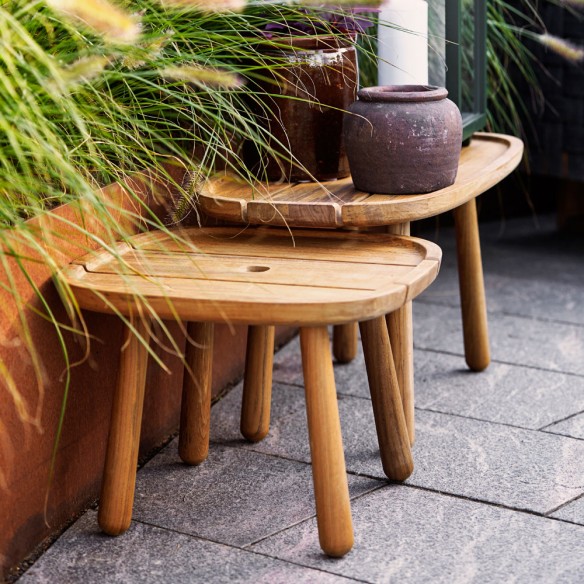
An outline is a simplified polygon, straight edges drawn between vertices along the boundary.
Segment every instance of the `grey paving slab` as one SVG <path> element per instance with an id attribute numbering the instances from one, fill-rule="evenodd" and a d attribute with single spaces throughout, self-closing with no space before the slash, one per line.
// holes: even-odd
<path id="1" fill-rule="evenodd" d="M 572 437 L 584 440 L 584 412 L 568 419 L 546 427 L 544 431 Z"/>
<path id="2" fill-rule="evenodd" d="M 518 270 L 532 270 L 530 263 L 522 263 L 513 275 L 503 275 L 487 272 L 484 277 L 486 297 L 489 312 L 503 312 L 520 316 L 584 325 L 584 283 L 573 283 L 551 282 L 540 278 L 537 273 L 529 274 L 517 273 Z M 443 266 L 437 280 L 420 296 L 418 301 L 429 301 L 459 307 L 460 299 L 456 267 Z"/>
<path id="3" fill-rule="evenodd" d="M 416 350 L 414 356 L 416 407 L 532 429 L 538 429 L 580 411 L 584 411 L 584 377 L 494 362 L 484 372 L 476 373 L 467 369 L 462 357 L 428 351 Z M 568 429 L 560 426 L 558 433 L 574 436 Z M 584 439 L 584 417 L 582 415 L 580 431 Z M 572 430 L 576 430 L 577 424 L 574 420 Z M 555 426 L 550 426 L 548 431 L 554 431 Z"/>
<path id="4" fill-rule="evenodd" d="M 559 233 L 553 225 L 548 224 L 539 229 L 522 220 L 514 221 L 502 235 L 497 235 L 496 226 L 485 224 L 480 226 L 482 245 L 483 264 L 486 272 L 536 280 L 580 286 L 584 285 L 584 274 L 582 270 L 584 243 L 583 234 L 567 233 Z"/>
<path id="5" fill-rule="evenodd" d="M 219 402 L 214 405 L 211 412 L 211 442 L 231 446 L 248 445 L 247 441 L 243 438 L 240 432 L 240 418 L 243 386 L 241 382 L 226 396 Z M 271 433 L 277 432 L 281 426 L 286 424 L 285 419 L 296 412 L 305 412 L 304 390 L 301 386 L 282 384 L 274 382 L 273 387 L 271 405 L 271 420 L 270 429 Z"/>
<path id="6" fill-rule="evenodd" d="M 517 508 L 545 513 L 584 492 L 584 442 L 566 437 L 422 410 L 416 412 L 416 444 L 414 449 L 415 471 L 408 480 L 409 484 Z M 384 478 L 379 456 L 371 404 L 369 400 L 340 395 L 339 404 L 347 467 L 350 472 Z M 245 447 L 257 451 L 309 462 L 310 456 L 304 411 L 298 410 L 282 420 L 274 420 L 272 431 L 263 442 Z M 302 399 L 301 393 L 289 392 L 290 398 Z"/>
<path id="7" fill-rule="evenodd" d="M 576 413 L 584 410 L 584 377 L 500 363 L 492 363 L 487 370 L 477 374 L 469 371 L 462 356 L 455 356 L 433 351 L 415 350 L 414 359 L 416 406 L 422 409 L 428 409 L 533 429 L 538 429 Z M 357 356 L 351 364 L 336 364 L 334 368 L 337 393 L 369 398 L 369 393 L 362 350 L 360 344 Z M 298 343 L 296 339 L 275 356 L 274 379 L 282 383 L 303 385 Z M 584 438 L 584 416 L 567 426 L 576 432 L 572 434 L 560 427 L 558 433 Z"/>
<path id="8" fill-rule="evenodd" d="M 354 550 L 343 559 L 332 561 L 314 553 L 314 530 L 311 520 L 255 545 L 252 549 L 280 558 L 293 559 L 305 565 L 325 568 L 336 573 L 377 583 L 407 582 L 411 583 L 559 583 L 574 584 L 584 581 L 584 527 L 402 486 L 392 486 L 363 497 L 353 504 L 353 514 L 356 538 Z"/>
<path id="9" fill-rule="evenodd" d="M 580 326 L 526 318 L 498 313 L 489 313 L 489 326 L 492 359 L 503 362 L 529 366 L 575 374 L 584 375 L 584 327 Z M 416 348 L 436 350 L 463 355 L 462 330 L 460 312 L 458 308 L 414 301 L 414 344 Z"/>
<path id="10" fill-rule="evenodd" d="M 337 575 L 329 574 L 318 569 L 311 569 L 181 534 L 134 522 L 127 533 L 116 538 L 104 536 L 98 530 L 95 512 L 89 512 L 65 533 L 19 581 L 24 584 L 91 584 L 170 583 L 175 584 L 212 583 L 244 583 L 285 584 L 291 582 L 313 583 L 317 582 L 334 583 L 351 581 Z"/>
<path id="11" fill-rule="evenodd" d="M 582 267 L 584 244 L 584 234 L 558 232 L 555 225 L 555 218 L 551 216 L 539 217 L 536 223 L 529 218 L 515 219 L 504 224 L 498 221 L 481 223 L 479 227 L 481 239 L 482 257 L 485 274 L 507 276 L 523 280 L 540 281 L 564 285 L 584 286 L 584 273 Z M 435 241 L 443 250 L 443 264 L 445 269 L 455 268 L 456 260 L 455 232 L 451 226 L 437 231 L 432 229 L 425 230 L 417 235 Z"/>
<path id="12" fill-rule="evenodd" d="M 584 270 L 582 264 L 584 240 L 581 236 L 560 234 L 556 230 L 553 218 L 543 216 L 537 225 L 530 218 L 510 221 L 506 226 L 499 222 L 484 223 L 480 226 L 485 283 L 489 311 L 510 313 L 517 315 L 584 324 Z M 459 298 L 456 259 L 455 235 L 453 227 L 437 231 L 427 230 L 420 235 L 439 243 L 443 250 L 443 259 L 440 273 L 436 281 L 422 294 L 421 299 L 458 306 Z"/>
<path id="13" fill-rule="evenodd" d="M 584 525 L 584 496 L 581 497 L 559 509 L 559 510 L 550 515 L 552 517 L 578 524 Z"/>
<path id="14" fill-rule="evenodd" d="M 584 492 L 584 442 L 565 437 L 453 416 L 422 411 L 417 411 L 417 441 L 415 452 L 416 469 L 410 480 L 412 484 L 516 508 L 545 513 Z"/>
<path id="15" fill-rule="evenodd" d="M 213 445 L 207 461 L 197 467 L 190 467 L 179 462 L 176 440 L 141 470 L 138 476 L 134 509 L 134 519 L 219 542 L 242 547 L 314 515 L 314 505 L 311 469 L 309 465 L 245 450 Z M 350 495 L 357 496 L 379 487 L 382 483 L 368 478 L 349 476 Z"/>
<path id="16" fill-rule="evenodd" d="M 334 373 L 337 392 L 364 397 L 369 397 L 369 393 L 364 360 L 361 345 L 359 341 L 357 357 L 349 364 L 333 363 Z M 303 379 L 299 340 L 296 338 L 283 349 L 275 355 L 273 373 L 274 380 L 281 383 L 303 386 Z"/>

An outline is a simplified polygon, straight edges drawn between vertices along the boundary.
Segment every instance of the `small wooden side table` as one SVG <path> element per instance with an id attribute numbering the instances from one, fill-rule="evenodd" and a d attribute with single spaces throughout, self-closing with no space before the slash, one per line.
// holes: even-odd
<path id="1" fill-rule="evenodd" d="M 267 185 L 259 183 L 253 186 L 228 176 L 215 177 L 205 183 L 199 195 L 200 206 L 209 216 L 241 224 L 264 224 L 294 227 L 329 228 L 362 228 L 386 225 L 391 233 L 409 235 L 411 222 L 454 210 L 465 355 L 470 370 L 481 371 L 488 366 L 490 359 L 486 306 L 475 198 L 498 183 L 517 167 L 523 154 L 522 140 L 507 135 L 480 133 L 474 135 L 470 145 L 462 149 L 457 180 L 452 186 L 432 193 L 416 195 L 381 195 L 356 191 L 350 178 L 322 183 L 279 183 Z M 398 369 L 398 376 L 412 443 L 414 438 L 413 411 L 413 363 L 411 331 L 411 303 L 387 318 Z M 261 384 L 271 381 L 271 361 L 264 356 L 273 342 L 273 331 L 268 328 L 255 329 L 251 327 L 248 339 L 248 363 L 244 387 L 244 412 L 251 412 L 259 407 L 257 397 L 266 394 Z M 335 357 L 342 362 L 351 360 L 357 349 L 356 326 L 346 325 L 335 328 L 333 345 Z M 252 429 L 244 414 L 242 418 L 242 432 L 249 440 L 260 440 L 268 431 L 269 425 Z M 261 368 L 250 366 L 261 362 Z M 265 421 L 265 410 L 270 404 L 263 404 Z"/>
<path id="2" fill-rule="evenodd" d="M 111 536 L 126 532 L 131 522 L 147 366 L 150 316 L 187 321 L 189 339 L 183 390 L 178 454 L 188 464 L 198 464 L 208 457 L 214 322 L 225 322 L 267 327 L 278 324 L 299 325 L 318 531 L 322 549 L 331 556 L 343 556 L 353 546 L 353 532 L 347 478 L 327 325 L 359 321 L 383 468 L 389 479 L 405 480 L 414 469 L 410 443 L 384 314 L 395 311 L 422 292 L 437 276 L 442 252 L 435 244 L 419 239 L 383 234 L 297 230 L 294 239 L 283 229 L 226 227 L 182 230 L 179 235 L 152 231 L 138 235 L 112 249 L 94 251 L 70 264 L 61 274 L 80 307 L 99 312 L 125 315 L 126 329 L 114 399 L 98 516 L 100 527 Z"/>

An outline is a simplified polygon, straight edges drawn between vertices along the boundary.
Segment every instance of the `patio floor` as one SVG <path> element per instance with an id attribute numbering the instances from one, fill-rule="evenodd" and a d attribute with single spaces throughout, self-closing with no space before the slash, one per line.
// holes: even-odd
<path id="1" fill-rule="evenodd" d="M 23 583 L 184 582 L 456 582 L 584 582 L 584 237 L 556 233 L 552 217 L 540 217 L 536 228 L 533 218 L 481 224 L 493 362 L 485 373 L 470 373 L 464 366 L 455 253 L 452 228 L 425 234 L 443 247 L 444 261 L 438 280 L 414 303 L 417 441 L 414 448 L 415 472 L 404 484 L 388 484 L 381 469 L 362 355 L 349 365 L 335 365 L 355 532 L 355 549 L 341 560 L 327 559 L 319 550 L 313 505 L 312 488 L 298 342 L 294 341 L 276 355 L 271 433 L 263 442 L 254 445 L 243 442 L 238 433 L 241 384 L 212 408 L 212 443 L 209 459 L 197 469 L 180 464 L 175 440 L 139 471 L 133 525 L 126 534 L 115 539 L 99 534 L 95 511 L 90 510 L 54 543 L 19 581 Z"/>

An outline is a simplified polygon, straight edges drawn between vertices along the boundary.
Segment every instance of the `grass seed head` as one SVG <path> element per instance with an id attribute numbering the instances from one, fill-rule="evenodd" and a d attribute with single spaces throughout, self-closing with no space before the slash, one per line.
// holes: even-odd
<path id="1" fill-rule="evenodd" d="M 47 4 L 53 9 L 74 20 L 82 23 L 110 42 L 126 44 L 134 43 L 139 37 L 141 30 L 140 24 L 137 17 L 126 12 L 119 7 L 106 0 L 46 0 Z"/>
<path id="2" fill-rule="evenodd" d="M 546 33 L 538 36 L 538 39 L 541 44 L 570 61 L 575 62 L 579 62 L 584 60 L 584 47 L 576 45 L 564 39 Z"/>

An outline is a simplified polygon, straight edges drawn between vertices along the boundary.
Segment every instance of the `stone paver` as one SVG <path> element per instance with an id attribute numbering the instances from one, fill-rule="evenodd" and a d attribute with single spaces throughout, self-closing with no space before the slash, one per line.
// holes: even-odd
<path id="1" fill-rule="evenodd" d="M 136 520 L 215 541 L 241 547 L 257 541 L 314 515 L 314 504 L 311 469 L 309 465 L 245 450 L 212 445 L 207 462 L 196 467 L 190 467 L 179 462 L 176 439 L 139 473 L 134 514 Z M 349 476 L 350 496 L 357 496 L 381 486 L 381 482 L 367 478 Z"/>
<path id="2" fill-rule="evenodd" d="M 343 559 L 332 562 L 313 552 L 318 542 L 314 522 L 305 522 L 251 548 L 276 557 L 292 559 L 305 565 L 325 568 L 343 575 L 380 583 L 406 582 L 411 583 L 506 583 L 510 582 L 573 583 L 584 581 L 584 527 L 562 523 L 557 521 L 400 486 L 392 486 L 359 499 L 353 504 L 356 538 L 354 550 Z"/>
<path id="3" fill-rule="evenodd" d="M 545 427 L 544 431 L 568 436 L 584 440 L 584 413 L 576 415 L 552 425 Z"/>
<path id="4" fill-rule="evenodd" d="M 468 370 L 462 356 L 455 356 L 433 351 L 414 350 L 416 408 L 427 409 L 532 429 L 538 429 L 584 410 L 584 377 L 494 362 L 486 371 L 477 374 Z M 338 394 L 369 398 L 369 393 L 361 345 L 355 360 L 350 366 L 335 364 L 335 376 Z M 299 343 L 295 340 L 277 354 L 274 365 L 274 378 L 277 382 L 302 386 L 302 378 Z M 584 438 L 584 415 L 566 426 L 566 431 L 560 425 L 557 433 Z M 552 425 L 547 431 L 555 431 Z"/>
<path id="5" fill-rule="evenodd" d="M 338 393 L 365 397 L 369 397 L 369 393 L 365 369 L 365 365 L 360 340 L 357 355 L 350 365 L 334 363 L 334 375 Z M 275 381 L 288 384 L 303 386 L 303 379 L 299 339 L 295 339 L 275 356 L 273 377 Z"/>
<path id="6" fill-rule="evenodd" d="M 230 547 L 194 538 L 183 534 L 133 522 L 129 531 L 122 536 L 115 538 L 105 536 L 98 531 L 96 512 L 89 512 L 63 535 L 42 558 L 19 580 L 24 584 L 126 584 L 130 583 L 151 584 L 170 583 L 174 584 L 205 583 L 210 582 L 223 584 L 258 582 L 264 584 L 286 584 L 290 582 L 308 583 L 321 582 L 329 584 L 352 582 L 345 578 L 321 571 L 303 567 Z"/>
<path id="7" fill-rule="evenodd" d="M 512 364 L 523 365 L 571 374 L 584 375 L 584 326 L 544 321 L 498 313 L 489 313 L 489 330 L 491 338 L 491 355 L 493 360 Z M 414 304 L 414 343 L 417 348 L 427 349 L 463 355 L 462 328 L 460 310 L 455 307 L 419 302 Z"/>
<path id="8" fill-rule="evenodd" d="M 481 226 L 482 251 L 488 307 L 490 311 L 584 325 L 584 311 L 580 309 L 584 303 L 584 272 L 581 265 L 581 253 L 583 242 L 576 237 L 556 233 L 554 222 L 544 218 L 539 229 L 524 224 L 524 235 L 515 221 L 512 228 L 501 234 L 499 226 L 492 224 Z M 450 229 L 441 234 L 429 233 L 425 236 L 434 239 L 443 249 L 443 259 L 440 273 L 435 283 L 421 295 L 420 300 L 459 306 L 459 296 L 455 246 Z"/>
<path id="9" fill-rule="evenodd" d="M 564 506 L 551 515 L 552 517 L 579 524 L 584 525 L 584 497 L 581 497 L 576 500 Z"/>
<path id="10" fill-rule="evenodd" d="M 416 444 L 414 449 L 415 471 L 406 483 L 431 489 L 522 509 L 545 513 L 584 492 L 584 442 L 565 437 L 438 413 L 418 410 L 416 414 Z M 380 460 L 371 404 L 369 400 L 340 395 L 339 404 L 347 468 L 351 472 L 384 479 Z M 260 443 L 243 446 L 256 451 L 308 462 L 310 458 L 305 413 L 300 406 L 295 412 L 283 418 L 274 418 L 270 435 Z M 238 413 L 229 409 L 221 423 L 235 432 L 238 425 Z M 289 400 L 297 398 L 299 405 L 303 403 L 302 391 L 276 386 L 274 392 L 285 392 Z M 221 403 L 214 414 L 221 420 Z"/>
<path id="11" fill-rule="evenodd" d="M 243 384 L 239 383 L 230 393 L 214 406 L 211 413 L 211 442 L 231 446 L 249 447 L 250 445 L 242 436 L 240 432 L 240 418 Z M 287 418 L 300 412 L 305 416 L 305 404 L 303 387 L 278 383 L 274 383 L 272 393 L 270 436 L 277 434 L 280 428 L 287 425 Z"/>
<path id="12" fill-rule="evenodd" d="M 530 318 L 539 318 L 543 320 L 573 323 L 584 327 L 584 312 L 582 308 L 584 301 L 584 283 L 567 283 L 542 280 L 532 281 L 519 279 L 517 275 L 504 275 L 489 273 L 484 277 L 489 312 L 502 312 Z M 460 301 L 456 267 L 441 267 L 441 273 L 434 284 L 424 292 L 419 301 L 436 303 L 459 307 Z M 517 267 L 524 272 L 533 268 L 528 262 Z"/>
<path id="13" fill-rule="evenodd" d="M 557 420 L 561 420 L 584 409 L 584 377 L 526 367 L 516 366 L 494 362 L 483 372 L 475 373 L 468 370 L 462 358 L 432 351 L 415 350 L 414 354 L 416 407 L 426 409 L 531 429 L 539 429 Z M 565 432 L 557 432 L 563 434 L 575 436 Z"/>

